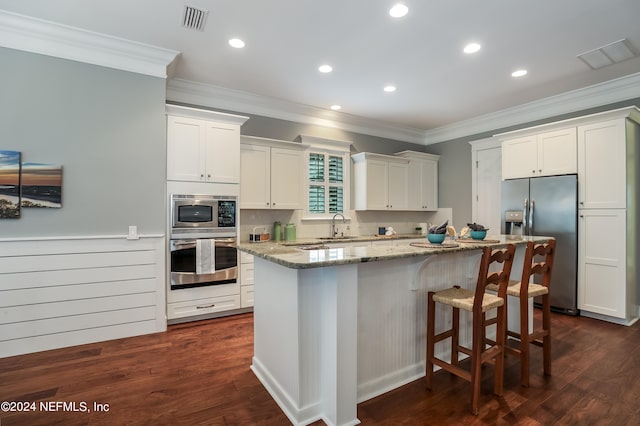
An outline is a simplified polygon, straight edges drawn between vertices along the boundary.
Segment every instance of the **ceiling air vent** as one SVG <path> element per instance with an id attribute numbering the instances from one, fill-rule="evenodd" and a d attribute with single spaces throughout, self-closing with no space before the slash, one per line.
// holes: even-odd
<path id="1" fill-rule="evenodd" d="M 182 21 L 183 27 L 200 31 L 203 31 L 208 13 L 208 10 L 198 9 L 191 6 L 185 5 Z"/>
<path id="2" fill-rule="evenodd" d="M 591 68 L 595 70 L 601 68 L 631 59 L 637 57 L 636 51 L 626 38 L 621 40 L 620 40 L 578 55 L 578 58 L 587 64 Z"/>

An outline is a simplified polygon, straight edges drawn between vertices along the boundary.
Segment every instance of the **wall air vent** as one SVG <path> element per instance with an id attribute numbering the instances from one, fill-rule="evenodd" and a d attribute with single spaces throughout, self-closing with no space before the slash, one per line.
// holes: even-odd
<path id="1" fill-rule="evenodd" d="M 183 27 L 200 31 L 203 31 L 208 13 L 208 10 L 198 9 L 191 6 L 185 5 L 184 11 L 182 19 L 182 23 Z"/>
<path id="2" fill-rule="evenodd" d="M 577 57 L 587 64 L 590 68 L 594 70 L 621 62 L 637 57 L 637 52 L 626 38 L 621 40 L 620 40 L 578 55 Z"/>

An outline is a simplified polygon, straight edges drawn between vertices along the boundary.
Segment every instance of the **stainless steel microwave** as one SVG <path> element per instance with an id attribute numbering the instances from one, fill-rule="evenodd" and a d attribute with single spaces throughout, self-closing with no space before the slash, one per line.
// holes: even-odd
<path id="1" fill-rule="evenodd" d="M 237 233 L 238 211 L 237 197 L 231 196 L 197 195 L 171 194 L 171 239 L 192 238 L 236 237 Z"/>

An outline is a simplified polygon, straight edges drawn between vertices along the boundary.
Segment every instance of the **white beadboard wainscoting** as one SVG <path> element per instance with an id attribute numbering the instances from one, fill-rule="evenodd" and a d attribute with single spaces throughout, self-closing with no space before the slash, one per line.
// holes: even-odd
<path id="1" fill-rule="evenodd" d="M 0 357 L 4 357 L 137 335 L 166 331 L 165 282 L 165 235 L 141 235 L 139 239 L 128 239 L 124 236 L 67 237 L 36 239 L 0 239 Z"/>

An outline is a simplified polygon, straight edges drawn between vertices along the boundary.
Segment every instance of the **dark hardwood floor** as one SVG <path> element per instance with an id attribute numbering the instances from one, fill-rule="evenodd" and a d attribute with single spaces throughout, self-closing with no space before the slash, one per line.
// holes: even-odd
<path id="1" fill-rule="evenodd" d="M 165 425 L 287 425 L 288 420 L 250 370 L 253 330 L 251 313 L 237 316 L 172 326 L 167 332 L 0 359 L 0 401 L 33 402 L 35 406 L 22 407 L 32 412 L 0 412 L 0 425 L 133 425 L 142 424 Z M 422 379 L 358 405 L 358 416 L 363 425 L 433 425 L 448 424 L 595 425 L 640 425 L 640 324 L 626 327 L 586 318 L 554 314 L 552 319 L 553 335 L 553 376 L 548 378 L 542 377 L 541 350 L 533 347 L 531 386 L 523 389 L 519 383 L 519 366 L 513 357 L 508 356 L 504 395 L 500 398 L 492 396 L 491 366 L 486 369 L 482 389 L 480 415 L 474 416 L 469 413 L 470 384 L 444 372 L 436 372 L 433 392 L 426 390 Z M 51 411 L 43 411 L 40 402 L 56 402 L 47 406 Z M 95 411 L 94 403 L 102 404 L 103 411 Z"/>

